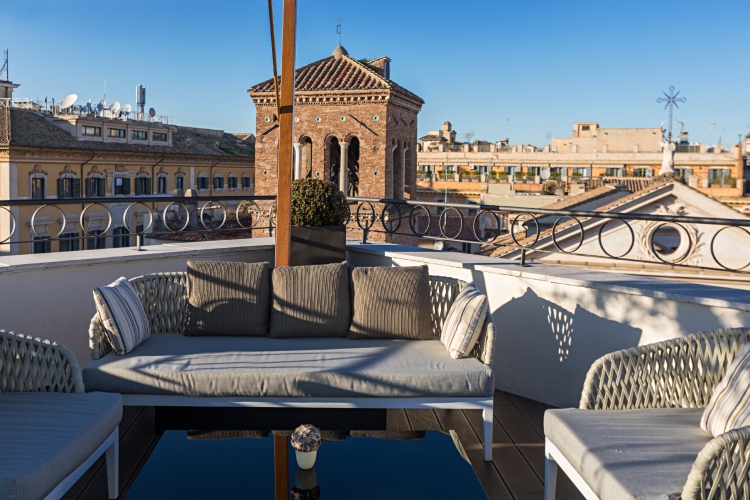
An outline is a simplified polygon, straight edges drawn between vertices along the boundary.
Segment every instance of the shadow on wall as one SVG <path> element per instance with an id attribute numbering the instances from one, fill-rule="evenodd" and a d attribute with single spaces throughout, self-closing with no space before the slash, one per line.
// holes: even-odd
<path id="1" fill-rule="evenodd" d="M 592 363 L 604 354 L 638 345 L 642 330 L 597 316 L 578 305 L 572 313 L 545 299 L 541 298 L 530 288 L 520 297 L 511 300 L 492 313 L 498 331 L 494 369 L 499 389 L 560 407 L 578 406 L 585 376 Z"/>

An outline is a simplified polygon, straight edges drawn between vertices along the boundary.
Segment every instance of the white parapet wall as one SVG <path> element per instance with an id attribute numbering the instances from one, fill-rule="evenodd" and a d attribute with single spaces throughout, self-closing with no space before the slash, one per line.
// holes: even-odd
<path id="1" fill-rule="evenodd" d="M 453 277 L 473 282 L 487 294 L 497 333 L 494 369 L 497 388 L 549 404 L 562 407 L 578 406 L 585 376 L 593 361 L 609 352 L 718 328 L 750 327 L 750 292 L 740 290 L 549 265 L 520 266 L 518 261 L 386 244 L 374 243 L 366 245 L 348 244 L 347 259 L 354 266 L 402 266 L 427 265 L 431 274 Z"/>
<path id="2" fill-rule="evenodd" d="M 59 342 L 71 348 L 83 367 L 89 360 L 88 333 L 89 324 L 96 311 L 92 294 L 95 287 L 108 284 L 122 276 L 130 278 L 150 273 L 185 271 L 188 260 L 216 261 L 274 262 L 274 242 L 272 238 L 190 243 L 178 243 L 148 246 L 141 251 L 130 248 L 107 249 L 0 257 L 0 328 Z"/>

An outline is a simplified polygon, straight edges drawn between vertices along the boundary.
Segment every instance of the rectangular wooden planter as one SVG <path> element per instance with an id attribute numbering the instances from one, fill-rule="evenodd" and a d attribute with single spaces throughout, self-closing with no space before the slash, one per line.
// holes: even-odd
<path id="1" fill-rule="evenodd" d="M 346 260 L 346 226 L 342 225 L 309 227 L 310 226 L 291 226 L 290 265 L 294 266 L 339 263 Z"/>

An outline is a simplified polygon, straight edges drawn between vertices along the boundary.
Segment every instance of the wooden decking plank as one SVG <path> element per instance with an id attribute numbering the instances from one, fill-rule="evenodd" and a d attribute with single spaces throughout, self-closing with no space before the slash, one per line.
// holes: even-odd
<path id="1" fill-rule="evenodd" d="M 461 410 L 442 410 L 434 410 L 443 430 L 454 430 L 457 434 L 461 443 L 464 448 L 488 498 L 505 500 L 514 498 L 492 462 L 484 462 L 482 445 L 465 416 Z"/>
<path id="2" fill-rule="evenodd" d="M 406 414 L 412 430 L 441 430 L 441 425 L 432 409 L 407 409 Z"/>
<path id="3" fill-rule="evenodd" d="M 401 409 L 388 409 L 387 412 L 387 422 L 386 424 L 387 430 L 412 430 L 408 419 L 405 410 Z"/>
<path id="4" fill-rule="evenodd" d="M 494 395 L 494 406 L 503 405 L 513 404 L 505 391 L 495 390 Z"/>
<path id="5" fill-rule="evenodd" d="M 534 429 L 532 425 L 515 405 L 508 405 L 499 407 L 495 409 L 495 421 L 497 425 L 501 425 L 520 452 L 540 479 L 543 480 L 544 474 L 544 444 L 543 437 Z"/>
<path id="6" fill-rule="evenodd" d="M 542 403 L 513 394 L 507 394 L 509 398 L 531 424 L 538 434 L 543 437 L 544 435 L 543 416 L 546 409 Z"/>
<path id="7" fill-rule="evenodd" d="M 543 492 L 543 482 L 531 467 L 502 427 L 496 421 L 493 427 L 493 463 L 510 491 L 515 497 L 517 493 Z M 481 411 L 475 410 L 464 410 L 464 414 L 475 433 L 481 439 L 483 432 L 483 423 Z"/>

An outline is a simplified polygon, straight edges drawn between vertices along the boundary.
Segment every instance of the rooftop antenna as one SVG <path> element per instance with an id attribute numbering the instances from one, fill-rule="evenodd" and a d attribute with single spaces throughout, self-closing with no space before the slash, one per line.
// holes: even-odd
<path id="1" fill-rule="evenodd" d="M 338 21 L 337 29 L 337 33 L 339 36 L 339 46 L 343 45 L 342 44 L 342 22 L 343 18 L 339 16 Z"/>
<path id="2" fill-rule="evenodd" d="M 673 107 L 678 107 L 678 102 L 682 103 L 686 102 L 686 97 L 678 97 L 680 92 L 680 91 L 675 92 L 675 87 L 670 85 L 669 90 L 669 94 L 663 91 L 665 97 L 656 99 L 658 103 L 665 103 L 665 109 L 669 109 L 668 135 L 667 139 L 670 143 L 672 139 L 672 123 Z"/>
<path id="3" fill-rule="evenodd" d="M 136 88 L 136 104 L 139 110 L 139 118 L 142 122 L 144 118 L 144 113 L 146 101 L 146 87 L 139 84 Z"/>
<path id="4" fill-rule="evenodd" d="M 0 67 L 0 81 L 9 81 L 8 72 L 8 49 L 4 49 L 4 63 L 2 67 L 1 69 Z"/>
<path id="5" fill-rule="evenodd" d="M 104 92 L 103 101 L 102 101 L 105 106 L 106 106 L 106 78 L 104 81 Z"/>

